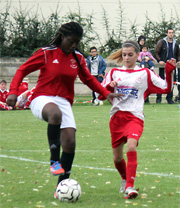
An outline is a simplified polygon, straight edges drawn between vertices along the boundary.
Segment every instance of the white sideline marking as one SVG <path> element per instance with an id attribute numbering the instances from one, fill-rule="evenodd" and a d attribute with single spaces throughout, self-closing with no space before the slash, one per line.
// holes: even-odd
<path id="1" fill-rule="evenodd" d="M 25 158 L 12 156 L 5 155 L 1 155 L 0 153 L 0 157 L 2 158 L 6 158 L 19 160 L 28 162 L 32 162 L 45 164 L 49 164 L 49 162 L 45 162 L 41 161 L 33 160 Z M 142 172 L 136 172 L 139 174 L 149 175 L 162 176 L 167 177 L 180 178 L 180 175 L 167 174 L 161 173 L 149 173 L 141 171 Z M 100 168 L 88 166 L 85 166 L 73 165 L 73 167 L 82 168 L 92 169 L 97 170 L 114 171 L 116 171 L 116 169 L 108 168 Z"/>
<path id="2" fill-rule="evenodd" d="M 49 149 L 46 149 L 42 150 L 0 150 L 0 151 L 11 152 L 49 152 Z M 139 152 L 180 152 L 177 150 L 162 150 L 158 148 L 159 149 L 149 150 L 136 150 Z M 97 152 L 101 151 L 108 152 L 112 152 L 112 150 L 76 150 L 76 152 Z"/>

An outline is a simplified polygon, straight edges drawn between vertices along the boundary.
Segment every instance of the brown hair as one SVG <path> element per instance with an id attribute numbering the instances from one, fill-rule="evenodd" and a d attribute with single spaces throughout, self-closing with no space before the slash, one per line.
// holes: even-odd
<path id="1" fill-rule="evenodd" d="M 130 40 L 126 41 L 125 41 L 122 46 L 122 48 L 124 48 L 133 47 L 136 53 L 139 53 L 140 52 L 140 48 L 137 42 Z M 122 56 L 122 49 L 119 50 L 111 54 L 108 58 L 110 60 L 116 60 L 116 63 L 121 63 L 123 59 Z"/>
<path id="2" fill-rule="evenodd" d="M 2 80 L 1 79 L 0 84 L 3 83 L 7 84 L 7 81 L 6 80 Z"/>

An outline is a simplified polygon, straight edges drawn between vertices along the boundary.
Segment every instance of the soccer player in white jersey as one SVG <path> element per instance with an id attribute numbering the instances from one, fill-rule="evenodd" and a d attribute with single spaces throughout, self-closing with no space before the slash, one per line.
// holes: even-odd
<path id="1" fill-rule="evenodd" d="M 124 192 L 124 199 L 135 198 L 138 196 L 138 191 L 134 187 L 134 183 L 136 174 L 137 164 L 137 154 L 136 149 L 138 145 L 138 141 L 143 132 L 144 120 L 143 108 L 144 104 L 144 100 L 149 94 L 153 93 L 166 94 L 171 92 L 172 82 L 171 76 L 172 72 L 175 68 L 175 60 L 173 59 L 167 62 L 165 69 L 166 71 L 166 79 L 164 80 L 151 71 L 146 68 L 140 68 L 136 65 L 136 61 L 138 57 L 139 53 L 139 47 L 137 43 L 133 41 L 125 41 L 121 49 L 114 53 L 109 56 L 109 60 L 115 60 L 119 63 L 123 62 L 123 66 L 119 68 L 114 68 L 109 71 L 106 75 L 102 85 L 112 92 L 118 92 L 125 95 L 120 99 L 114 98 L 113 100 L 112 107 L 110 113 L 111 118 L 110 121 L 110 128 L 112 144 L 113 154 L 113 158 L 115 166 L 122 178 L 122 180 L 120 192 Z M 123 152 L 124 144 L 127 143 L 127 166 L 124 159 Z M 100 96 L 99 99 L 103 99 Z"/>

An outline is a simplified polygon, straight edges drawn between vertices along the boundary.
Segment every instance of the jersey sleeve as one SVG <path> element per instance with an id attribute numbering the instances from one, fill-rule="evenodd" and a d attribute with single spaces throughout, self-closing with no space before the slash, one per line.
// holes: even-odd
<path id="1" fill-rule="evenodd" d="M 45 63 L 45 52 L 41 49 L 36 52 L 23 64 L 22 64 L 16 72 L 14 77 L 10 85 L 10 90 L 9 94 L 18 94 L 18 89 L 24 77 L 31 73 L 32 72 L 36 71 L 43 67 Z"/>
<path id="2" fill-rule="evenodd" d="M 148 88 L 146 92 L 145 93 L 144 97 L 146 97 L 150 95 L 152 93 L 163 94 L 167 94 L 171 92 L 172 86 L 172 72 L 175 68 L 176 67 L 167 62 L 165 66 L 165 80 L 164 80 L 153 72 L 149 70 L 147 70 L 148 76 Z"/>
<path id="3" fill-rule="evenodd" d="M 88 68 L 84 57 L 81 57 L 81 62 L 80 60 L 81 66 L 80 70 L 79 68 L 79 73 L 78 73 L 80 80 L 92 90 L 98 93 L 104 97 L 105 100 L 107 96 L 110 92 L 101 85 L 94 76 L 90 75 L 92 74 L 90 73 Z"/>
<path id="4" fill-rule="evenodd" d="M 110 84 L 113 80 L 113 73 L 115 69 L 116 68 L 112 69 L 106 74 L 106 75 L 102 83 L 101 84 L 101 85 L 111 92 L 114 92 L 114 87 L 111 87 Z M 116 81 L 118 81 L 117 79 Z"/>

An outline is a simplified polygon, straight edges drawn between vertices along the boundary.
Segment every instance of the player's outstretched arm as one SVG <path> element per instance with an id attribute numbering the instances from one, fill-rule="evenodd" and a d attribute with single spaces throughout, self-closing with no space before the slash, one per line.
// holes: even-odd
<path id="1" fill-rule="evenodd" d="M 119 98 L 119 99 L 123 97 L 125 95 L 121 93 L 111 93 L 107 95 L 107 99 L 112 105 L 113 98 Z"/>

